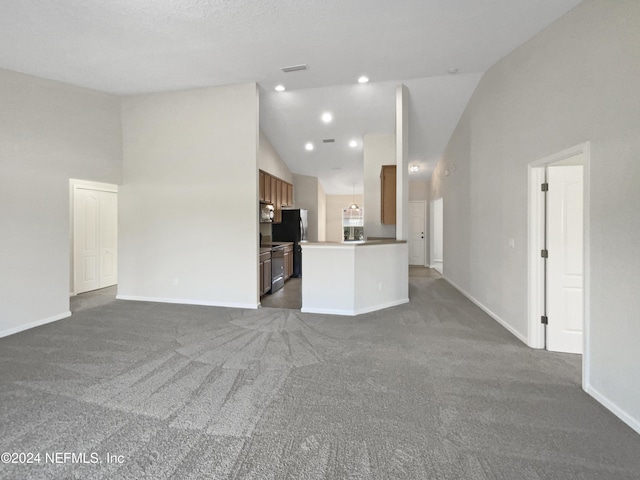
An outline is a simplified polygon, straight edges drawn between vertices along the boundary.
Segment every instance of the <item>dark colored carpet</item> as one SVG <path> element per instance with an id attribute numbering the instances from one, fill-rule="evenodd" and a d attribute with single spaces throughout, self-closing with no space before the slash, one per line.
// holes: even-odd
<path id="1" fill-rule="evenodd" d="M 640 437 L 580 389 L 580 357 L 532 350 L 518 341 L 434 273 L 411 278 L 411 304 L 357 317 L 332 317 L 279 309 L 241 310 L 105 300 L 81 302 L 72 318 L 0 339 L 0 451 L 41 453 L 40 463 L 0 465 L 0 478 L 157 479 L 169 478 L 272 479 L 640 479 Z M 54 456 L 66 452 L 85 457 Z"/>

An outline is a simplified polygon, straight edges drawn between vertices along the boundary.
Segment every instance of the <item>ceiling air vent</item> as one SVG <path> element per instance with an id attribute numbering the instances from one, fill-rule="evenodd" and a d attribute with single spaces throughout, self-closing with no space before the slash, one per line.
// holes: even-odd
<path id="1" fill-rule="evenodd" d="M 286 73 L 303 70 L 307 70 L 308 66 L 307 64 L 298 64 L 300 65 L 295 65 L 284 67 L 281 68 L 282 71 Z"/>
<path id="2" fill-rule="evenodd" d="M 323 143 L 335 143 L 335 139 L 323 139 Z"/>

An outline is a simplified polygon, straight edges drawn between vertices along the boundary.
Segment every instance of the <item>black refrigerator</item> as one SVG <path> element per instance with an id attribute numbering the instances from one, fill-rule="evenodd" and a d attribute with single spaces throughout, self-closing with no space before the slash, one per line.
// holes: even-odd
<path id="1" fill-rule="evenodd" d="M 272 225 L 272 241 L 277 242 L 294 242 L 293 259 L 293 277 L 302 277 L 302 249 L 300 243 L 307 241 L 307 210 L 303 209 L 292 209 L 288 210 L 282 210 L 282 223 Z"/>

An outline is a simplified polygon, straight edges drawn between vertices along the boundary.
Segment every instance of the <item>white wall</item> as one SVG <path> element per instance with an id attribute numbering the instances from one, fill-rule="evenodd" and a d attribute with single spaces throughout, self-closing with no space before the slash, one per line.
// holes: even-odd
<path id="1" fill-rule="evenodd" d="M 293 175 L 278 153 L 262 130 L 260 130 L 259 135 L 258 168 L 292 184 L 293 184 Z"/>
<path id="2" fill-rule="evenodd" d="M 410 180 L 408 186 L 409 184 L 409 201 L 418 201 L 420 200 L 429 201 L 430 197 L 430 185 L 429 181 L 423 180 Z"/>
<path id="3" fill-rule="evenodd" d="M 591 141 L 589 233 L 590 254 L 585 259 L 590 270 L 591 294 L 586 305 L 591 321 L 586 389 L 640 432 L 640 367 L 639 276 L 640 196 L 640 97 L 637 84 L 640 77 L 640 2 L 628 0 L 615 1 L 593 0 L 583 3 L 490 69 L 481 80 L 448 146 L 441 165 L 433 175 L 433 193 L 442 192 L 444 199 L 444 274 L 523 337 L 527 337 L 527 170 L 530 163 L 585 141 Z M 515 250 L 508 247 L 508 238 L 515 238 Z"/>
<path id="4" fill-rule="evenodd" d="M 364 136 L 363 144 L 364 166 L 364 197 L 365 233 L 366 237 L 383 237 L 396 238 L 396 225 L 381 225 L 381 193 L 380 174 L 382 165 L 396 165 L 396 141 L 395 134 L 368 134 Z"/>
<path id="5" fill-rule="evenodd" d="M 354 202 L 359 205 L 363 205 L 363 195 L 326 195 L 326 241 L 333 242 L 340 242 L 343 240 L 342 219 L 342 209 L 347 208 Z"/>
<path id="6" fill-rule="evenodd" d="M 171 302 L 253 307 L 258 305 L 258 184 L 257 154 L 258 146 L 257 89 L 255 83 L 127 97 L 122 103 L 124 180 L 119 195 L 120 241 L 119 276 L 119 297 L 127 299 L 148 299 Z"/>
<path id="7" fill-rule="evenodd" d="M 0 207 L 0 222 L 2 226 L 0 243 L 0 337 L 5 335 L 69 315 L 70 241 L 69 196 L 69 178 L 75 178 L 112 183 L 121 183 L 121 153 L 120 101 L 117 97 L 48 80 L 0 69 Z"/>
<path id="8" fill-rule="evenodd" d="M 295 208 L 308 209 L 308 226 L 307 237 L 309 242 L 317 242 L 319 239 L 319 213 L 320 209 L 319 200 L 320 196 L 319 191 L 320 185 L 316 177 L 294 174 L 294 198 Z"/>

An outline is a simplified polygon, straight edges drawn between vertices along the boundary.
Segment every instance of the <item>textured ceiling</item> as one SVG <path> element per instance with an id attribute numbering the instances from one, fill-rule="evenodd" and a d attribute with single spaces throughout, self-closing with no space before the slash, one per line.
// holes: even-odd
<path id="1" fill-rule="evenodd" d="M 257 81 L 262 88 L 261 125 L 292 171 L 305 174 L 316 173 L 328 193 L 350 193 L 353 180 L 344 181 L 336 171 L 321 166 L 341 164 L 344 176 L 349 174 L 354 151 L 339 152 L 309 166 L 308 158 L 299 156 L 298 146 L 327 134 L 317 120 L 319 111 L 334 110 L 333 137 L 361 136 L 365 133 L 391 133 L 394 119 L 388 117 L 389 102 L 393 103 L 393 87 L 401 81 L 409 87 L 411 98 L 410 158 L 423 166 L 422 174 L 426 176 L 441 153 L 479 77 L 494 63 L 578 4 L 579 0 L 159 0 L 58 0 L 45 2 L 38 0 L 1 0 L 0 5 L 0 67 L 116 94 L 130 94 Z M 306 62 L 311 67 L 307 71 L 284 74 L 279 67 Z M 282 81 L 288 88 L 281 98 L 274 98 L 273 87 Z M 364 72 L 373 82 L 365 86 L 353 85 L 357 77 Z M 459 69 L 459 75 L 445 75 L 451 66 Z M 340 185 L 349 184 L 347 192 Z"/>

